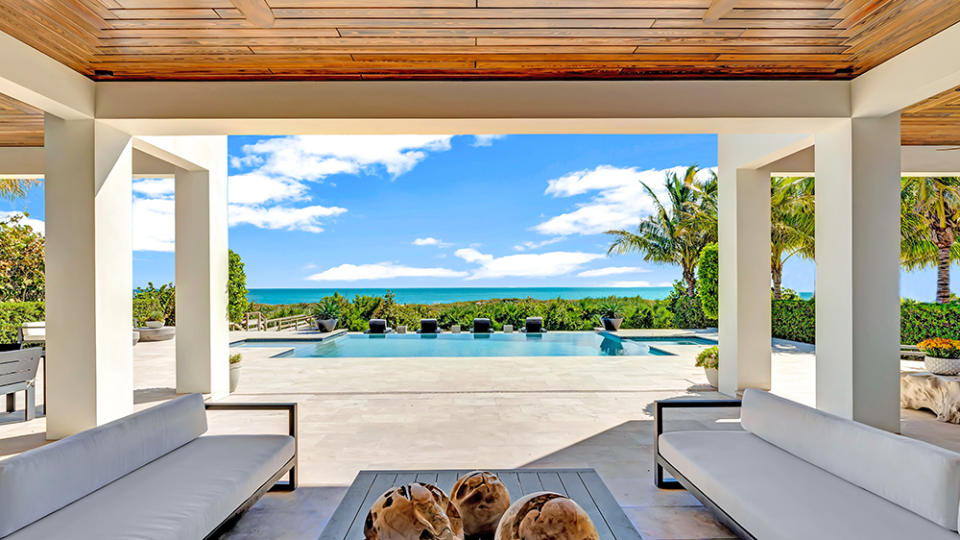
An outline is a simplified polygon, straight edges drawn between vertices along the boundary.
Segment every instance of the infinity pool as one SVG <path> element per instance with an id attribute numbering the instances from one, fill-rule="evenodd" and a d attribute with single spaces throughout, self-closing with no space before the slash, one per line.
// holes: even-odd
<path id="1" fill-rule="evenodd" d="M 291 348 L 276 356 L 293 357 L 491 357 L 518 356 L 626 356 L 665 355 L 669 354 L 646 343 L 621 339 L 615 336 L 588 332 L 556 332 L 543 334 L 505 333 L 489 334 L 455 334 L 425 335 L 411 334 L 365 335 L 351 334 L 325 341 L 286 341 L 249 339 L 231 346 L 245 348 Z M 668 344 L 669 338 L 659 341 Z"/>

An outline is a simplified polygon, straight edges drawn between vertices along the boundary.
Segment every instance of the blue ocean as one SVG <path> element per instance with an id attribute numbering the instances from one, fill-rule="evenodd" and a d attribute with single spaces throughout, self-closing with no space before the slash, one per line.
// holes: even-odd
<path id="1" fill-rule="evenodd" d="M 626 297 L 640 296 L 649 299 L 664 299 L 669 293 L 672 287 L 637 287 L 633 288 L 609 287 L 494 287 L 488 288 L 294 288 L 259 288 L 249 289 L 248 298 L 251 302 L 266 304 L 286 304 L 315 302 L 336 292 L 348 298 L 352 298 L 357 295 L 379 296 L 391 291 L 396 295 L 396 300 L 400 303 L 430 304 L 493 299 L 498 298 L 531 298 L 544 300 L 557 298 L 570 299 L 592 298 L 613 296 Z"/>

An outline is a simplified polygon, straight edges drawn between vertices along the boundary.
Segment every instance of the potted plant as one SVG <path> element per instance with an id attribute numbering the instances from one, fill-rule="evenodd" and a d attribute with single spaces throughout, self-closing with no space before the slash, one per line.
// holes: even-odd
<path id="1" fill-rule="evenodd" d="M 926 370 L 934 374 L 941 375 L 955 375 L 960 374 L 960 341 L 941 338 L 933 338 L 922 341 L 917 344 L 918 349 L 925 354 L 924 365 Z"/>
<path id="2" fill-rule="evenodd" d="M 313 315 L 316 320 L 318 330 L 322 332 L 332 332 L 336 327 L 341 311 L 341 306 L 335 299 L 328 297 L 321 300 L 316 306 L 314 310 Z"/>
<path id="3" fill-rule="evenodd" d="M 615 303 L 606 303 L 601 308 L 605 314 L 601 318 L 601 322 L 605 331 L 618 331 L 622 323 L 623 319 L 622 315 L 619 312 L 620 306 Z"/>
<path id="4" fill-rule="evenodd" d="M 240 369 L 242 356 L 240 353 L 230 354 L 229 360 L 230 370 L 229 390 L 232 394 L 235 391 L 238 385 L 240 376 Z"/>
<path id="5" fill-rule="evenodd" d="M 709 384 L 714 387 L 718 387 L 719 350 L 717 346 L 713 346 L 700 352 L 696 361 L 696 366 L 704 368 L 705 374 Z"/>
<path id="6" fill-rule="evenodd" d="M 160 307 L 159 303 L 153 302 L 147 310 L 145 315 L 147 319 L 145 322 L 147 328 L 155 329 L 162 328 L 165 323 L 165 316 L 163 311 Z"/>

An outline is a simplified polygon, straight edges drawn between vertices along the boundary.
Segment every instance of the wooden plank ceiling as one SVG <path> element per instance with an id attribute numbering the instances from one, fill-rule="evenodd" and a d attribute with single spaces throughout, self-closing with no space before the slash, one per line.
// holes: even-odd
<path id="1" fill-rule="evenodd" d="M 35 147 L 44 145 L 44 135 L 43 128 L 44 116 L 41 111 L 21 102 L 0 94 L 0 147 Z"/>
<path id="2" fill-rule="evenodd" d="M 904 145 L 953 145 L 960 146 L 960 86 L 912 106 L 902 111 L 901 126 L 901 136 Z"/>
<path id="3" fill-rule="evenodd" d="M 0 29 L 94 79 L 127 80 L 441 78 L 847 78 L 857 75 L 960 20 L 959 0 L 3 0 L 0 4 Z"/>

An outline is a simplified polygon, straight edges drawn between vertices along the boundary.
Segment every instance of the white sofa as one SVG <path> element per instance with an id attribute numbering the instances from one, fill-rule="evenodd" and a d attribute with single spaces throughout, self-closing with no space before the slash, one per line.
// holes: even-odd
<path id="1" fill-rule="evenodd" d="M 663 432 L 664 410 L 668 408 L 722 406 L 731 403 L 699 400 L 676 400 L 656 403 L 655 478 L 658 487 L 685 487 L 741 538 L 766 540 L 835 539 L 957 540 L 960 502 L 960 454 L 819 411 L 753 388 L 743 394 L 741 413 L 742 430 L 682 431 Z M 664 468 L 679 484 L 662 480 Z"/>
<path id="2" fill-rule="evenodd" d="M 18 540 L 67 538 L 79 540 L 117 538 L 158 539 L 197 539 L 215 537 L 232 525 L 237 517 L 269 489 L 296 489 L 296 404 L 272 404 L 204 403 L 201 394 L 192 394 L 163 403 L 115 421 L 1 461 L 0 466 L 0 537 Z M 287 410 L 291 428 L 290 435 L 204 435 L 207 429 L 206 409 Z M 290 482 L 278 484 L 278 479 L 289 473 Z"/>

